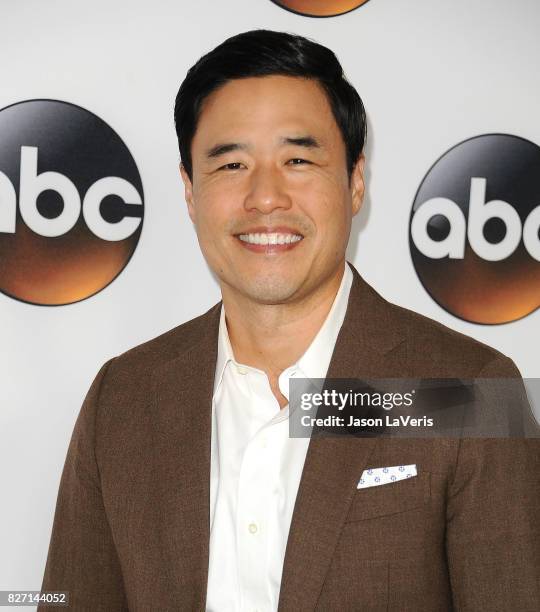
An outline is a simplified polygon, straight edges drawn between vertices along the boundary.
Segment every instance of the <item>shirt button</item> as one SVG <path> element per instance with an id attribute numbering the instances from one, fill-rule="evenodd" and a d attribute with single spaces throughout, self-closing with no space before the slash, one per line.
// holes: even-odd
<path id="1" fill-rule="evenodd" d="M 250 523 L 248 527 L 249 532 L 252 534 L 253 534 L 257 533 L 258 529 L 257 525 L 254 523 Z"/>
<path id="2" fill-rule="evenodd" d="M 241 366 L 237 366 L 237 372 L 242 375 L 248 374 L 247 373 L 247 369 L 245 367 Z"/>

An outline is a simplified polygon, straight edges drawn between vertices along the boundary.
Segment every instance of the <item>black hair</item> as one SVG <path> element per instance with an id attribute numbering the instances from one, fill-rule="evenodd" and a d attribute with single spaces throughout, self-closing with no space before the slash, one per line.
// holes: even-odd
<path id="1" fill-rule="evenodd" d="M 326 47 L 299 35 L 268 30 L 253 30 L 233 36 L 199 59 L 190 69 L 180 87 L 175 102 L 174 117 L 182 164 L 188 176 L 192 178 L 191 144 L 196 131 L 203 102 L 210 94 L 229 81 L 242 78 L 280 75 L 312 79 L 318 81 L 325 91 L 336 122 L 341 132 L 346 149 L 347 167 L 349 177 L 363 150 L 366 137 L 366 115 L 360 96 L 344 75 L 342 67 L 334 53 Z"/>

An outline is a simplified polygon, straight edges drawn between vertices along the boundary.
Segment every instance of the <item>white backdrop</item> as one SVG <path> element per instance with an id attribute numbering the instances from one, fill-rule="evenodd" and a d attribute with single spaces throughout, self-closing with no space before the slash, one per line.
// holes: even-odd
<path id="1" fill-rule="evenodd" d="M 333 48 L 363 99 L 369 116 L 368 195 L 363 211 L 355 221 L 347 257 L 385 298 L 419 312 L 493 346 L 513 358 L 524 376 L 540 377 L 538 353 L 540 311 L 507 325 L 484 326 L 466 323 L 445 312 L 425 292 L 413 269 L 408 246 L 408 219 L 416 190 L 431 164 L 454 144 L 478 134 L 497 132 L 513 134 L 540 144 L 538 59 L 540 55 L 540 2 L 531 0 L 372 0 L 357 10 L 336 18 L 316 19 L 295 15 L 266 0 L 114 0 L 0 0 L 0 108 L 25 99 L 50 98 L 72 102 L 97 114 L 116 130 L 133 154 L 143 181 L 146 208 L 142 234 L 134 256 L 119 277 L 101 293 L 76 304 L 57 307 L 32 306 L 0 294 L 0 486 L 0 589 L 40 589 L 60 475 L 72 429 L 86 391 L 102 362 L 204 311 L 219 299 L 218 287 L 203 260 L 186 210 L 177 168 L 178 156 L 172 111 L 177 89 L 187 70 L 199 56 L 232 34 L 259 27 L 290 31 L 311 37 Z"/>

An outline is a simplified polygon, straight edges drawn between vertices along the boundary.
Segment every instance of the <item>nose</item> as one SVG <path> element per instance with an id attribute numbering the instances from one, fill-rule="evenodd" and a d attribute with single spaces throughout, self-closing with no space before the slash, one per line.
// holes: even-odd
<path id="1" fill-rule="evenodd" d="M 288 194 L 284 183 L 284 179 L 277 168 L 265 167 L 259 167 L 251 173 L 249 189 L 244 202 L 244 206 L 247 211 L 257 211 L 263 214 L 269 214 L 276 209 L 289 209 L 292 204 L 291 198 Z"/>

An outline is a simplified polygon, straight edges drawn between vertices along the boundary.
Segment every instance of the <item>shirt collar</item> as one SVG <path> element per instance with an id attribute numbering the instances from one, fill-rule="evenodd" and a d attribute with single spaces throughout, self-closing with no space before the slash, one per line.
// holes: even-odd
<path id="1" fill-rule="evenodd" d="M 229 337 L 225 319 L 224 305 L 222 303 L 220 316 L 218 338 L 218 350 L 214 382 L 214 394 L 221 382 L 225 368 L 228 362 L 231 361 L 235 362 L 232 348 Z"/>
<path id="2" fill-rule="evenodd" d="M 301 370 L 301 375 L 311 379 L 325 379 L 338 334 L 344 320 L 353 279 L 353 274 L 348 264 L 346 263 L 340 286 L 327 316 L 318 332 L 305 352 L 300 358 L 297 363 L 290 367 L 286 371 L 297 369 Z M 227 362 L 231 361 L 240 367 L 244 367 L 235 360 L 226 325 L 224 305 L 222 304 L 221 308 L 218 337 L 218 350 L 214 382 L 214 392 L 219 388 Z"/>
<path id="3" fill-rule="evenodd" d="M 325 379 L 340 328 L 344 320 L 353 279 L 353 275 L 348 264 L 346 263 L 340 286 L 330 310 L 323 324 L 307 349 L 297 362 L 297 366 L 305 377 L 315 379 Z"/>

